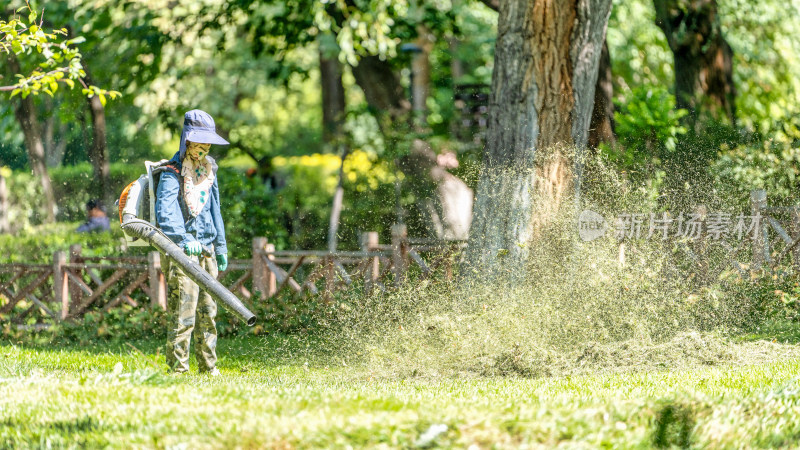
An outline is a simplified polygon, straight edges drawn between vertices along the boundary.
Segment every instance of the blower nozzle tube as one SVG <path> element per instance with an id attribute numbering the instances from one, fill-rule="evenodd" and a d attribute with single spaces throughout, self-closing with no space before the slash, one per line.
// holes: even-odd
<path id="1" fill-rule="evenodd" d="M 183 269 L 187 276 L 209 293 L 214 299 L 221 302 L 247 323 L 248 326 L 254 326 L 257 317 L 233 294 L 227 288 L 201 268 L 199 264 L 193 261 L 173 242 L 157 228 L 148 222 L 140 219 L 132 218 L 127 215 L 123 218 L 124 222 L 121 227 L 125 233 L 132 237 L 137 237 L 146 241 L 168 256 Z"/>

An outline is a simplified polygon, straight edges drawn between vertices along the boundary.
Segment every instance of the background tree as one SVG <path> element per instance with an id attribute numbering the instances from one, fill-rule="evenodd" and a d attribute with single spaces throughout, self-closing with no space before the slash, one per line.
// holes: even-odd
<path id="1" fill-rule="evenodd" d="M 601 57 L 599 62 L 598 73 L 595 90 L 595 96 L 588 138 L 588 144 L 590 148 L 596 148 L 600 143 L 604 143 L 612 145 L 616 143 L 614 116 L 612 70 L 610 55 L 607 42 L 604 41 Z M 499 11 L 500 0 L 481 0 L 481 2 L 494 11 Z"/>
<path id="2" fill-rule="evenodd" d="M 705 115 L 714 120 L 734 124 L 736 116 L 735 101 L 735 88 L 733 80 L 733 53 L 722 32 L 716 0 L 654 0 L 657 25 L 663 30 L 674 56 L 675 80 L 675 94 L 678 108 L 686 109 L 692 122 Z"/>
<path id="3" fill-rule="evenodd" d="M 267 234 L 281 245 L 323 248 L 339 171 L 344 175 L 340 245 L 356 249 L 358 232 L 369 228 L 385 233 L 403 210 L 412 237 L 430 232 L 429 201 L 437 199 L 449 171 L 473 190 L 478 184 L 485 130 L 481 125 L 461 126 L 467 118 L 477 125 L 487 116 L 462 108 L 463 85 L 488 85 L 494 70 L 497 13 L 474 0 L 453 0 L 448 2 L 355 0 L 340 2 L 249 0 L 164 0 L 101 2 L 94 0 L 48 1 L 44 27 L 66 26 L 86 37 L 80 45 L 82 66 L 98 84 L 123 91 L 124 97 L 104 105 L 111 194 L 140 170 L 142 160 L 170 157 L 176 150 L 183 111 L 198 107 L 209 110 L 233 145 L 217 149 L 233 198 L 228 213 L 242 224 L 243 243 L 248 233 Z M 800 41 L 793 38 L 800 14 L 793 2 L 734 0 L 717 0 L 719 27 L 733 51 L 733 77 L 736 87 L 737 130 L 719 127 L 720 133 L 689 133 L 680 119 L 685 110 L 674 107 L 674 57 L 663 31 L 657 25 L 653 0 L 614 0 L 606 39 L 609 49 L 618 145 L 598 147 L 631 185 L 646 190 L 652 200 L 721 175 L 738 180 L 738 186 L 781 186 L 779 192 L 795 192 L 798 176 L 792 163 L 799 134 Z M 83 204 L 93 193 L 87 187 L 99 177 L 92 151 L 94 129 L 88 102 L 78 89 L 32 98 L 60 220 L 83 218 Z M 44 199 L 15 111 L 20 94 L 0 104 L 0 163 L 13 169 L 8 180 L 12 227 L 41 223 Z M 340 63 L 343 100 L 334 108 L 324 107 L 323 80 L 328 78 L 319 55 L 325 38 L 333 50 L 326 60 Z M 336 146 L 326 143 L 325 113 L 344 105 L 342 125 L 351 154 L 343 166 Z M 386 72 L 395 80 L 362 89 L 354 74 L 361 70 L 378 81 Z M 17 57 L 26 76 L 34 70 L 37 53 Z M 410 44 L 431 44 L 421 59 L 403 50 Z M 431 78 L 414 76 L 413 66 L 426 60 Z M 459 166 L 440 164 L 457 153 Z M 14 79 L 4 63 L 2 84 Z M 544 149 L 537 148 L 537 162 L 546 162 Z M 392 185 L 403 176 L 400 196 Z M 24 0 L 11 0 L 13 7 L 24 5 Z M 588 133 L 601 129 L 592 123 Z M 678 180 L 677 172 L 691 174 Z"/>
<path id="4" fill-rule="evenodd" d="M 39 14 L 27 4 L 14 12 L 8 11 L 4 12 L 12 19 L 0 22 L 0 52 L 6 53 L 10 74 L 14 77 L 14 82 L 0 87 L 0 91 L 10 91 L 12 98 L 19 95 L 18 103 L 15 109 L 15 114 L 24 134 L 30 164 L 34 172 L 41 182 L 42 191 L 46 201 L 44 216 L 46 222 L 54 221 L 57 208 L 50 178 L 46 167 L 44 143 L 42 137 L 42 128 L 33 99 L 30 95 L 37 95 L 41 92 L 53 96 L 58 89 L 59 83 L 64 83 L 71 88 L 75 86 L 75 80 L 80 81 L 83 86 L 83 94 L 90 98 L 96 97 L 105 103 L 105 96 L 109 95 L 113 98 L 120 94 L 115 91 L 107 91 L 86 83 L 82 78 L 86 76 L 81 63 L 81 55 L 74 46 L 84 41 L 82 38 L 66 39 L 58 37 L 67 35 L 66 29 L 60 29 L 47 33 L 43 28 L 44 16 Z M 34 49 L 38 55 L 35 68 L 24 72 L 19 59 L 33 56 Z M 27 20 L 20 16 L 15 13 L 27 13 Z"/>

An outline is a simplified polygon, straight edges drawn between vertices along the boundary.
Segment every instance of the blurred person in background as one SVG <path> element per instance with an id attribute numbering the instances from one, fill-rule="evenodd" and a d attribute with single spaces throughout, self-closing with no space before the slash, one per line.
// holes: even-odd
<path id="1" fill-rule="evenodd" d="M 104 207 L 100 201 L 95 199 L 91 199 L 86 203 L 87 221 L 78 227 L 76 231 L 80 233 L 110 231 L 110 223 Z"/>

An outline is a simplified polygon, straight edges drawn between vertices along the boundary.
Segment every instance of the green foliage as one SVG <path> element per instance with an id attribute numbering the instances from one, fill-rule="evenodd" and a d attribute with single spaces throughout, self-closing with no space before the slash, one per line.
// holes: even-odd
<path id="1" fill-rule="evenodd" d="M 315 154 L 309 156 L 279 157 L 273 158 L 274 174 L 271 180 L 264 180 L 254 174 L 249 175 L 233 168 L 222 167 L 219 172 L 222 216 L 225 221 L 229 250 L 234 258 L 250 256 L 252 238 L 263 236 L 280 249 L 291 248 L 321 249 L 326 247 L 330 211 L 341 159 L 331 154 Z M 377 231 L 386 237 L 394 220 L 394 174 L 386 163 L 363 151 L 353 151 L 345 162 L 344 205 L 340 228 L 340 240 L 343 247 L 354 249 L 358 247 L 360 232 Z M 84 164 L 54 168 L 51 172 L 61 219 L 73 222 L 44 229 L 36 226 L 41 220 L 36 214 L 42 201 L 39 183 L 28 173 L 12 172 L 8 178 L 10 218 L 20 232 L 16 236 L 23 240 L 43 233 L 43 240 L 51 239 L 49 232 L 60 243 L 83 236 L 64 234 L 63 230 L 78 226 L 74 223 L 85 220 L 85 204 L 89 197 L 86 187 L 92 175 L 91 166 Z M 144 166 L 137 164 L 111 164 L 111 189 L 117 193 L 144 172 Z M 112 228 L 117 234 L 117 212 L 111 204 L 107 212 L 112 221 Z M 11 242 L 15 237 L 3 236 Z"/>
<path id="2" fill-rule="evenodd" d="M 608 161 L 637 184 L 643 186 L 651 199 L 657 198 L 664 191 L 665 178 L 678 179 L 674 172 L 678 160 L 692 159 L 692 155 L 686 155 L 690 148 L 684 144 L 679 147 L 679 141 L 688 131 L 679 121 L 687 114 L 686 110 L 675 110 L 675 97 L 664 88 L 652 86 L 636 88 L 626 96 L 625 102 L 616 102 L 615 120 L 619 145 L 613 148 L 603 145 L 601 149 Z"/>
<path id="3" fill-rule="evenodd" d="M 614 96 L 622 104 L 626 103 L 633 90 L 638 87 L 646 89 L 657 87 L 672 91 L 674 79 L 673 57 L 663 33 L 655 23 L 655 11 L 652 0 L 614 0 L 608 25 L 607 38 L 612 65 L 612 71 L 614 78 Z"/>
<path id="4" fill-rule="evenodd" d="M 25 6 L 18 8 L 9 20 L 0 20 L 0 53 L 12 54 L 16 57 L 23 55 L 32 55 L 36 52 L 37 66 L 28 74 L 14 74 L 17 79 L 15 84 L 1 87 L 0 90 L 11 90 L 11 98 L 19 94 L 24 98 L 31 94 L 38 95 L 39 91 L 53 96 L 61 82 L 74 89 L 76 80 L 80 80 L 86 76 L 81 63 L 81 56 L 76 46 L 86 41 L 81 36 L 66 40 L 67 32 L 65 28 L 53 30 L 48 33 L 43 27 L 44 15 L 40 18 L 39 13 L 26 2 Z M 104 105 L 108 94 L 112 99 L 119 96 L 120 92 L 101 89 L 95 86 L 84 86 L 83 94 L 89 97 L 98 95 Z M 27 14 L 27 19 L 16 15 L 18 13 Z"/>
<path id="5" fill-rule="evenodd" d="M 104 342 L 121 343 L 128 342 L 132 340 L 159 338 L 165 341 L 167 327 L 166 312 L 157 308 L 134 309 L 126 305 L 112 309 L 106 313 L 95 311 L 88 312 L 76 321 L 58 323 L 37 335 L 27 337 L 35 342 L 51 345 L 55 344 L 64 345 L 76 344 L 82 346 Z M 11 329 L 6 329 L 7 337 L 22 338 L 24 332 L 15 335 Z"/>
<path id="6" fill-rule="evenodd" d="M 48 264 L 53 262 L 53 253 L 57 251 L 67 251 L 72 244 L 81 244 L 83 256 L 124 256 L 123 236 L 121 230 L 113 222 L 109 232 L 79 233 L 74 232 L 79 223 L 61 223 L 42 225 L 26 228 L 14 234 L 0 234 L 0 263 L 33 263 Z"/>
<path id="7" fill-rule="evenodd" d="M 735 299 L 745 304 L 752 304 L 757 305 L 757 310 L 753 314 L 773 322 L 800 322 L 800 281 L 796 273 L 789 273 L 784 269 L 780 269 L 774 272 L 762 271 L 754 273 L 749 280 L 741 282 L 741 288 L 732 292 Z"/>
<path id="8" fill-rule="evenodd" d="M 736 87 L 737 123 L 748 131 L 790 142 L 800 138 L 800 80 L 797 76 L 800 71 L 800 40 L 795 38 L 796 31 L 800 26 L 800 8 L 796 2 L 787 2 L 776 0 L 767 0 L 755 2 L 744 0 L 725 0 L 718 2 L 721 27 L 733 51 L 734 79 Z"/>
<path id="9" fill-rule="evenodd" d="M 277 157 L 272 159 L 275 175 L 273 183 L 280 185 L 276 188 L 256 177 L 250 177 L 232 172 L 220 172 L 221 198 L 229 246 L 232 252 L 249 254 L 252 237 L 264 236 L 279 249 L 290 248 L 315 249 L 326 248 L 330 213 L 341 160 L 338 156 L 327 154 L 314 154 L 305 156 Z M 354 249 L 358 247 L 360 232 L 377 231 L 387 237 L 393 220 L 393 187 L 394 175 L 384 163 L 363 151 L 355 151 L 345 160 L 344 204 L 340 223 L 340 240 L 343 247 Z"/>
<path id="10" fill-rule="evenodd" d="M 617 125 L 616 131 L 624 150 L 618 153 L 612 152 L 611 154 L 621 159 L 620 166 L 627 168 L 651 168 L 659 165 L 662 160 L 667 159 L 669 154 L 676 152 L 679 137 L 688 131 L 680 123 L 680 119 L 687 114 L 686 110 L 675 110 L 675 99 L 665 88 L 647 87 L 633 89 L 631 96 L 624 104 L 618 102 L 615 117 Z"/>
<path id="11" fill-rule="evenodd" d="M 267 237 L 270 242 L 281 248 L 286 248 L 288 241 L 287 231 L 284 226 L 275 191 L 269 184 L 264 182 L 259 177 L 247 176 L 237 171 L 222 168 L 219 172 L 219 180 L 222 216 L 225 223 L 227 243 L 230 255 L 234 257 L 243 258 L 249 257 L 252 250 L 252 238 L 257 237 Z"/>
<path id="12" fill-rule="evenodd" d="M 85 204 L 91 198 L 87 187 L 93 176 L 92 166 L 88 163 L 83 163 L 73 166 L 63 166 L 50 169 L 51 180 L 59 209 L 58 216 L 59 220 L 76 221 L 84 221 L 86 217 Z M 41 186 L 32 174 L 15 171 L 7 180 L 7 185 L 9 192 L 9 219 L 16 229 L 23 229 L 43 222 L 40 213 L 43 209 L 43 197 L 40 192 Z M 113 192 L 120 194 L 125 186 L 144 172 L 144 164 L 110 164 L 110 183 L 109 188 Z M 114 205 L 106 205 L 107 213 L 113 220 L 117 215 Z"/>
<path id="13" fill-rule="evenodd" d="M 736 87 L 737 130 L 712 123 L 704 123 L 702 132 L 695 133 L 682 129 L 680 119 L 685 113 L 672 111 L 674 100 L 668 93 L 673 90 L 673 59 L 663 34 L 654 23 L 655 13 L 651 2 L 638 0 L 631 2 L 614 2 L 607 37 L 613 66 L 617 127 L 622 147 L 606 151 L 620 168 L 656 188 L 659 196 L 668 190 L 673 194 L 699 184 L 712 185 L 741 199 L 747 198 L 751 188 L 766 188 L 771 196 L 785 200 L 795 187 L 792 149 L 800 138 L 797 109 L 800 90 L 794 73 L 800 72 L 800 51 L 795 40 L 787 38 L 797 27 L 796 5 L 776 1 L 756 2 L 733 0 L 719 2 L 719 17 L 725 38 L 734 51 L 733 74 Z M 670 187 L 657 180 L 667 174 Z"/>
<path id="14" fill-rule="evenodd" d="M 800 178 L 800 149 L 788 143 L 775 140 L 761 143 L 743 144 L 723 147 L 718 158 L 711 168 L 718 182 L 734 187 L 736 196 L 743 199 L 748 198 L 750 191 L 756 189 L 766 189 L 771 203 L 776 204 L 793 204 L 797 202 L 797 191 Z"/>

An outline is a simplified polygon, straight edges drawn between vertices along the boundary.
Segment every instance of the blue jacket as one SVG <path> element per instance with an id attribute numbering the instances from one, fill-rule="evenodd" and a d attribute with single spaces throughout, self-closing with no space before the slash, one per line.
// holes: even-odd
<path id="1" fill-rule="evenodd" d="M 214 181 L 210 194 L 210 201 L 206 203 L 200 213 L 195 217 L 191 217 L 185 221 L 182 211 L 188 211 L 181 193 L 181 177 L 170 170 L 165 170 L 161 174 L 157 189 L 155 209 L 157 224 L 162 231 L 182 249 L 186 243 L 196 240 L 206 247 L 213 243 L 215 254 L 227 254 L 227 248 L 224 225 L 220 210 L 219 190 L 217 180 Z M 179 174 L 182 167 L 181 151 L 175 154 L 170 162 L 177 167 Z M 211 160 L 216 173 L 216 164 Z"/>

